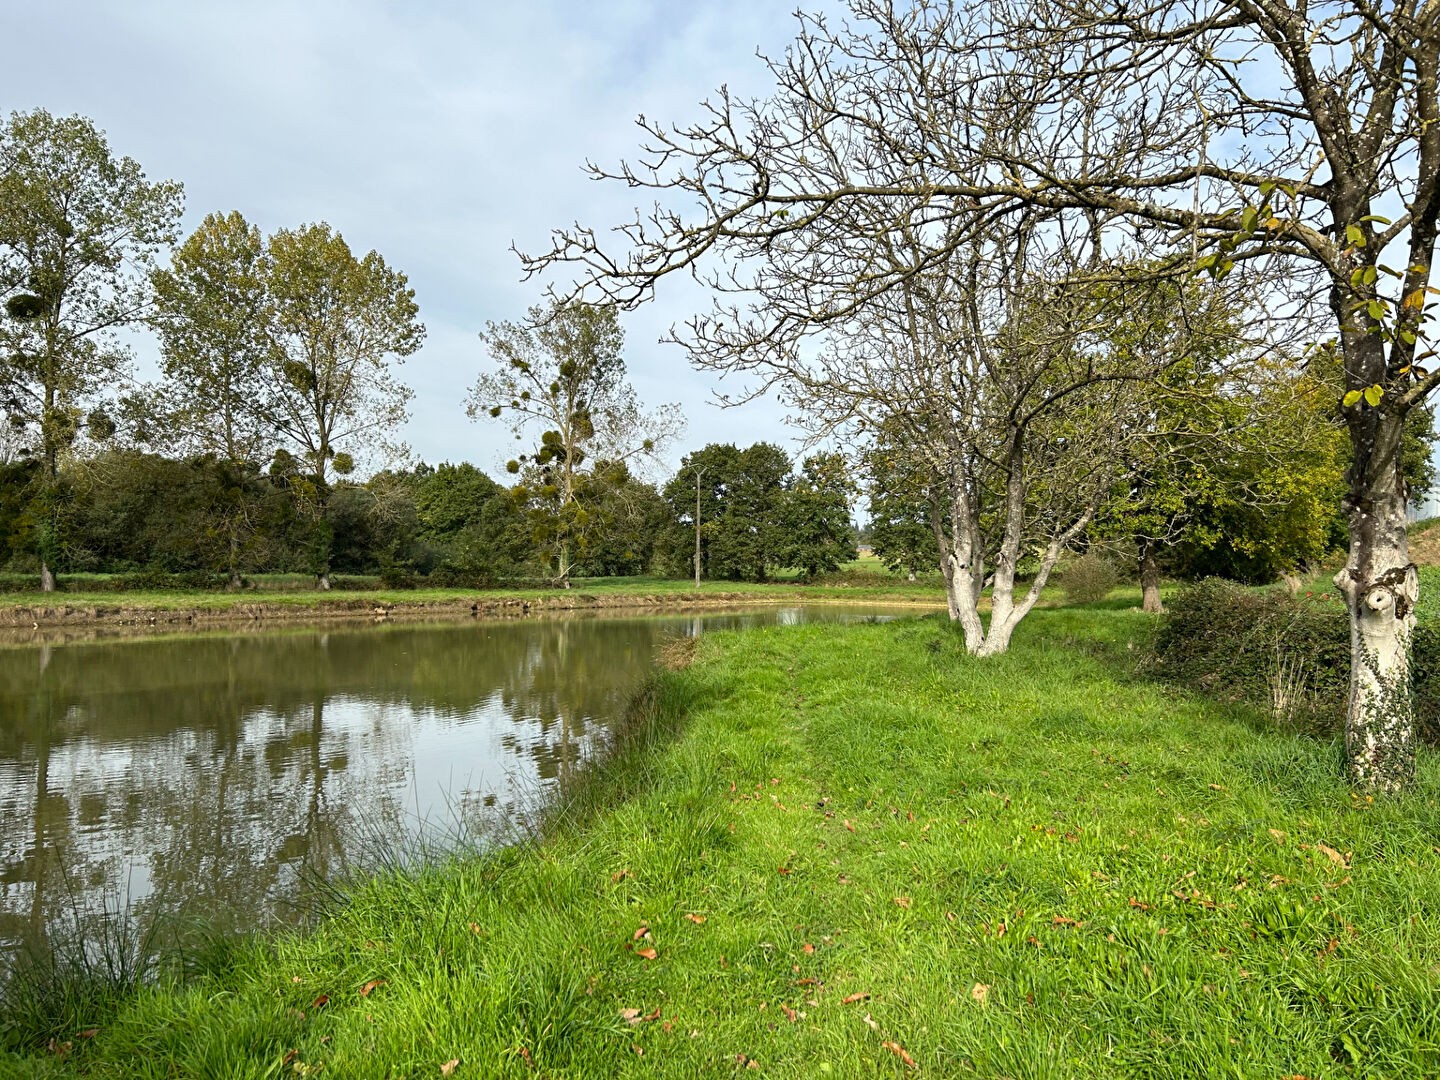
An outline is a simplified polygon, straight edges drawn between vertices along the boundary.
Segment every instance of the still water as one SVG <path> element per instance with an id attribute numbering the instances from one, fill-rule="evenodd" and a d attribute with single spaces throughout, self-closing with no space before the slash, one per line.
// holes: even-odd
<path id="1" fill-rule="evenodd" d="M 791 607 L 672 617 L 556 619 L 414 625 L 361 625 L 76 643 L 0 646 L 0 956 L 85 912 L 117 911 L 136 925 L 176 916 L 236 930 L 298 917 L 307 888 L 374 859 L 378 849 L 392 856 L 460 836 L 500 835 L 536 809 L 590 755 L 604 751 L 611 725 L 651 666 L 661 639 L 713 628 L 889 617 L 883 608 Z"/>

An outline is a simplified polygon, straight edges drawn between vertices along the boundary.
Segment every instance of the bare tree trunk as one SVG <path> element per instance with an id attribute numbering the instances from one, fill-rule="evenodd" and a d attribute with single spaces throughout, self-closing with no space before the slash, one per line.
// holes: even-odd
<path id="1" fill-rule="evenodd" d="M 1399 452 L 1405 417 L 1376 409 L 1350 421 L 1356 456 L 1346 501 L 1351 537 L 1347 564 L 1333 580 L 1348 602 L 1351 631 L 1351 675 L 1345 732 L 1347 762 L 1351 778 L 1360 788 L 1388 792 L 1400 790 L 1413 778 L 1415 763 L 1415 730 L 1410 696 L 1409 657 L 1419 586 L 1415 565 L 1409 559 L 1405 511 L 1406 499 Z"/>
<path id="2" fill-rule="evenodd" d="M 931 525 L 939 548 L 942 574 L 945 584 L 950 621 L 961 623 L 967 653 L 977 656 L 985 641 L 985 632 L 978 608 L 983 581 L 983 560 L 975 557 L 980 547 L 965 491 L 960 486 L 952 496 L 950 507 L 950 534 L 946 534 L 938 509 L 932 506 Z"/>
<path id="3" fill-rule="evenodd" d="M 1164 611 L 1160 593 L 1161 574 L 1155 551 L 1155 541 L 1143 538 L 1139 543 L 1139 573 L 1142 592 L 1142 611 L 1157 614 Z"/>

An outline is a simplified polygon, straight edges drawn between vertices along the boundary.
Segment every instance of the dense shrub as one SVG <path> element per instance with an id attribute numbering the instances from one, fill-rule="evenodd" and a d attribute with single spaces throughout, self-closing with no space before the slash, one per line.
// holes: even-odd
<path id="1" fill-rule="evenodd" d="M 1278 590 L 1253 590 L 1218 579 L 1209 579 L 1187 586 L 1171 600 L 1154 643 L 1155 671 L 1163 678 L 1225 700 L 1246 701 L 1269 710 L 1277 720 L 1322 733 L 1338 731 L 1344 718 L 1350 663 L 1348 615 L 1334 593 L 1328 604 Z M 1423 739 L 1440 743 L 1440 630 L 1424 624 L 1415 630 L 1412 654 L 1412 677 L 1416 717 Z"/>
<path id="2" fill-rule="evenodd" d="M 1091 552 L 1075 560 L 1064 570 L 1061 583 L 1068 601 L 1075 604 L 1093 603 L 1105 599 L 1120 582 L 1119 573 L 1111 562 Z"/>

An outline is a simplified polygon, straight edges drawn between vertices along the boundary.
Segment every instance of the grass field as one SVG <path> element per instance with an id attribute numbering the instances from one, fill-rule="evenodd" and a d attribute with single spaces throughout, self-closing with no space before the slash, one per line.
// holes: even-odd
<path id="1" fill-rule="evenodd" d="M 11 1036 L 55 1046 L 6 1063 L 13 1076 L 176 1077 L 726 1077 L 741 1076 L 1240 1077 L 1426 1076 L 1440 1072 L 1440 759 L 1424 751 L 1416 791 L 1391 803 L 1356 798 L 1340 780 L 1336 745 L 1273 732 L 1258 714 L 1188 698 L 1136 679 L 1131 660 L 1153 624 L 1114 601 L 1102 608 L 1038 610 L 1006 657 L 969 659 L 943 619 L 707 634 L 692 667 L 663 677 L 635 715 L 637 735 L 619 755 L 592 771 L 543 842 L 363 883 L 314 931 L 212 949 L 197 973 L 116 997 L 73 991 L 50 1027 L 13 1011 Z"/>

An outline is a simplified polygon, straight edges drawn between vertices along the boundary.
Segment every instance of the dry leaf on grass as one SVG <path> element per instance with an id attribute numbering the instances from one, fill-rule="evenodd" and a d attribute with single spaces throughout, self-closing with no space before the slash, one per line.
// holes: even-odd
<path id="1" fill-rule="evenodd" d="M 989 992 L 992 987 L 988 984 L 982 984 L 977 982 L 973 985 L 970 993 L 972 1000 L 982 1004 L 987 1001 Z"/>
<path id="2" fill-rule="evenodd" d="M 446 1077 L 453 1075 L 459 1064 L 459 1059 L 452 1059 L 441 1065 L 440 1070 L 441 1076 Z"/>
<path id="3" fill-rule="evenodd" d="M 867 992 L 857 992 L 849 995 L 842 999 L 842 1004 L 847 1005 L 863 1001 L 870 999 L 871 994 Z"/>
<path id="4" fill-rule="evenodd" d="M 645 948 L 634 951 L 636 955 L 648 960 L 654 960 L 658 958 L 658 952 L 653 948 Z"/>
<path id="5" fill-rule="evenodd" d="M 897 1056 L 910 1068 L 918 1068 L 913 1058 L 898 1044 L 892 1041 L 886 1040 L 880 1045 Z"/>

